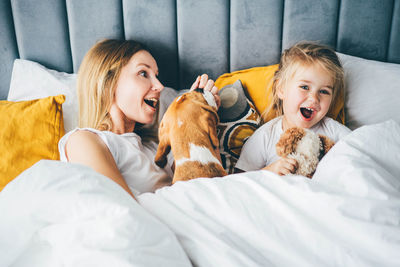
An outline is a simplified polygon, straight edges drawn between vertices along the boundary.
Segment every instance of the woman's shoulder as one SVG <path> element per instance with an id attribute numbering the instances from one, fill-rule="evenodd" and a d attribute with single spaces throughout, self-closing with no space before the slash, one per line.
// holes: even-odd
<path id="1" fill-rule="evenodd" d="M 76 128 L 63 136 L 60 140 L 58 146 L 59 147 L 60 159 L 63 161 L 67 161 L 67 156 L 74 151 L 78 151 L 80 153 L 84 153 L 92 151 L 97 151 L 101 150 L 106 149 L 107 145 L 106 144 L 99 135 L 95 129 L 83 128 Z"/>
<path id="2" fill-rule="evenodd" d="M 105 131 L 99 130 L 92 128 L 75 128 L 75 129 L 71 131 L 66 134 L 61 138 L 60 143 L 66 142 L 68 140 L 73 136 L 75 137 L 73 138 L 86 138 L 93 139 L 97 140 L 98 138 L 102 139 L 105 143 L 108 143 L 113 140 L 127 140 L 134 139 L 140 141 L 141 141 L 141 138 L 135 133 L 116 134 L 110 131 Z"/>
<path id="3" fill-rule="evenodd" d="M 80 141 L 84 141 L 99 140 L 98 135 L 102 132 L 95 129 L 89 128 L 76 128 L 67 133 L 61 138 L 59 142 L 59 146 L 64 146 L 72 140 L 75 141 L 82 142 Z"/>
<path id="4" fill-rule="evenodd" d="M 100 139 L 99 135 L 96 131 L 92 131 L 85 129 L 75 129 L 77 130 L 71 132 L 67 138 L 68 143 L 72 143 L 70 142 L 81 144 L 79 143 L 84 143 L 89 142 L 92 144 L 100 143 L 98 142 L 102 139 Z"/>

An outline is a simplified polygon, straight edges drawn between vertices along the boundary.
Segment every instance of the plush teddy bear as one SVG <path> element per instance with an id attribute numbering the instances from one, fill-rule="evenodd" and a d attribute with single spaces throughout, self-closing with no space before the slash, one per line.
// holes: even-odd
<path id="1" fill-rule="evenodd" d="M 318 135 L 310 130 L 297 127 L 293 127 L 286 130 L 281 136 L 276 146 L 277 155 L 281 157 L 287 157 L 295 159 L 298 164 L 298 166 L 294 174 L 301 175 L 311 178 L 315 171 L 318 163 L 334 144 L 334 142 L 324 135 Z"/>

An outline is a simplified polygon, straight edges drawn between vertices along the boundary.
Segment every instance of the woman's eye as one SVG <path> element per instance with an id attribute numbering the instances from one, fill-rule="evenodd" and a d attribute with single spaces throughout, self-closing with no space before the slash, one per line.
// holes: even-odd
<path id="1" fill-rule="evenodd" d="M 302 85 L 299 87 L 305 90 L 308 90 L 310 88 L 306 85 Z"/>
<path id="2" fill-rule="evenodd" d="M 140 75 L 144 77 L 147 77 L 148 76 L 146 71 L 140 71 L 139 74 Z"/>

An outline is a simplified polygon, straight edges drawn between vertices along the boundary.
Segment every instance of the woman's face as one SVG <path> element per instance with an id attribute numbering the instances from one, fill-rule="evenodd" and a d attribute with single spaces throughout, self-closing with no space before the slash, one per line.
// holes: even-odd
<path id="1" fill-rule="evenodd" d="M 161 91 L 164 87 L 158 79 L 158 69 L 156 61 L 149 52 L 142 50 L 133 55 L 127 64 L 122 69 L 117 84 L 114 101 L 110 110 L 114 124 L 122 123 L 131 130 L 133 130 L 136 122 L 147 124 L 152 122 L 160 96 Z"/>

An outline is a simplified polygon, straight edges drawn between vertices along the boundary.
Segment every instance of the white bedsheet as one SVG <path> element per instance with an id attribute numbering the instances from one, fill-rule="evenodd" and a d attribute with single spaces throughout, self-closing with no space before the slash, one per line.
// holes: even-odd
<path id="1" fill-rule="evenodd" d="M 12 182 L 0 194 L 0 266 L 8 266 L 14 262 L 17 266 L 81 266 L 170 266 L 189 265 L 185 253 L 194 265 L 201 266 L 400 266 L 400 126 L 393 121 L 359 128 L 337 144 L 322 160 L 312 180 L 299 176 L 280 177 L 264 170 L 212 179 L 198 179 L 163 188 L 154 193 L 146 193 L 138 196 L 141 206 L 130 200 L 128 195 L 114 183 L 82 166 L 74 165 L 64 165 L 58 162 L 42 161 Z M 48 263 L 39 265 L 31 263 Z"/>
<path id="2" fill-rule="evenodd" d="M 107 178 L 82 165 L 72 164 L 56 161 L 41 161 L 22 174 L 5 188 L 0 194 L 0 266 L 32 266 L 44 267 L 69 266 L 73 267 L 102 266 L 116 267 L 135 266 L 190 266 L 190 262 L 182 249 L 175 236 L 169 229 L 146 211 L 135 201 L 118 185 Z"/>

